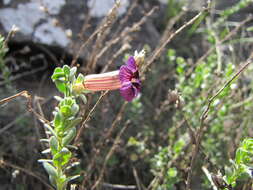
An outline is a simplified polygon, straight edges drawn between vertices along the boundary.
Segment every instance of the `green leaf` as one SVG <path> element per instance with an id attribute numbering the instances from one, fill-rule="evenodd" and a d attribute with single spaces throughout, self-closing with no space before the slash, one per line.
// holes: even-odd
<path id="1" fill-rule="evenodd" d="M 73 104 L 71 108 L 72 114 L 72 115 L 76 115 L 77 114 L 79 110 L 79 106 L 77 104 Z"/>
<path id="2" fill-rule="evenodd" d="M 60 67 L 56 67 L 54 71 L 54 75 L 56 73 L 63 73 L 63 69 Z"/>
<path id="3" fill-rule="evenodd" d="M 63 166 L 68 163 L 72 155 L 70 151 L 66 148 L 64 147 L 61 151 L 56 154 L 53 159 L 53 163 L 58 166 Z"/>
<path id="4" fill-rule="evenodd" d="M 72 67 L 70 70 L 70 72 L 69 77 L 72 82 L 73 80 L 77 70 L 77 67 Z"/>
<path id="5" fill-rule="evenodd" d="M 62 129 L 63 131 L 67 131 L 74 127 L 76 127 L 82 120 L 82 118 L 81 117 L 73 118 L 75 117 L 71 117 L 67 119 L 65 123 L 67 124 L 63 126 Z"/>
<path id="6" fill-rule="evenodd" d="M 251 26 L 246 29 L 248 32 L 252 32 L 253 30 L 253 26 Z"/>
<path id="7" fill-rule="evenodd" d="M 66 75 L 62 72 L 63 73 L 56 73 L 51 76 L 51 78 L 53 81 L 57 81 L 56 80 L 61 78 L 65 76 Z"/>
<path id="8" fill-rule="evenodd" d="M 58 141 L 56 137 L 55 136 L 51 136 L 50 138 L 49 145 L 50 143 L 50 148 L 53 155 L 57 153 L 58 147 Z"/>
<path id="9" fill-rule="evenodd" d="M 85 105 L 87 103 L 87 99 L 85 95 L 84 94 L 80 94 L 79 96 Z"/>
<path id="10" fill-rule="evenodd" d="M 177 154 L 181 153 L 182 150 L 185 145 L 185 141 L 183 139 L 179 139 L 174 145 L 173 147 L 173 151 Z"/>
<path id="11" fill-rule="evenodd" d="M 53 120 L 54 124 L 54 126 L 57 128 L 61 126 L 63 118 L 62 114 L 60 113 L 62 112 L 57 112 L 54 118 L 54 122 Z"/>
<path id="12" fill-rule="evenodd" d="M 63 106 L 62 107 L 61 105 L 60 110 L 63 115 L 63 116 L 68 117 L 72 115 L 72 110 L 70 106 L 66 105 Z"/>
<path id="13" fill-rule="evenodd" d="M 54 81 L 59 78 L 64 76 L 64 73 L 62 68 L 58 67 L 56 68 L 55 69 L 53 75 L 51 77 L 52 80 Z"/>
<path id="14" fill-rule="evenodd" d="M 168 172 L 168 176 L 171 178 L 176 177 L 177 176 L 177 172 L 176 168 L 169 168 Z"/>
<path id="15" fill-rule="evenodd" d="M 80 73 L 77 78 L 76 83 L 82 83 L 84 80 L 84 76 Z"/>
<path id="16" fill-rule="evenodd" d="M 60 102 L 64 99 L 63 98 L 59 96 L 54 96 L 54 100 L 55 99 Z"/>
<path id="17" fill-rule="evenodd" d="M 50 183 L 56 188 L 57 187 L 56 182 L 56 178 L 50 175 L 49 178 Z"/>
<path id="18" fill-rule="evenodd" d="M 66 84 L 62 82 L 58 81 L 55 81 L 56 86 L 59 91 L 63 93 L 65 93 L 67 89 Z"/>
<path id="19" fill-rule="evenodd" d="M 43 162 L 43 166 L 47 172 L 50 176 L 57 177 L 57 172 L 56 168 L 47 162 Z"/>
<path id="20" fill-rule="evenodd" d="M 49 148 L 45 150 L 44 150 L 40 153 L 45 154 L 51 153 L 50 152 L 51 150 Z"/>
<path id="21" fill-rule="evenodd" d="M 49 140 L 47 139 L 41 139 L 39 140 L 40 142 L 49 143 Z"/>
<path id="22" fill-rule="evenodd" d="M 68 65 L 64 65 L 63 68 L 63 72 L 64 70 L 65 75 L 69 76 L 70 72 L 70 67 Z"/>
<path id="23" fill-rule="evenodd" d="M 77 149 L 79 148 L 73 145 L 66 145 L 67 148 L 75 150 L 79 150 Z"/>
<path id="24" fill-rule="evenodd" d="M 69 144 L 70 144 L 71 141 L 75 138 L 77 131 L 75 127 L 72 128 L 68 131 L 66 137 L 65 135 L 62 141 L 63 146 L 65 146 Z"/>
<path id="25" fill-rule="evenodd" d="M 38 162 L 42 163 L 46 162 L 49 163 L 53 163 L 53 161 L 49 159 L 39 159 Z"/>
<path id="26" fill-rule="evenodd" d="M 49 131 L 52 135 L 57 136 L 55 132 L 51 126 L 47 124 L 44 124 L 44 127 L 49 130 Z"/>

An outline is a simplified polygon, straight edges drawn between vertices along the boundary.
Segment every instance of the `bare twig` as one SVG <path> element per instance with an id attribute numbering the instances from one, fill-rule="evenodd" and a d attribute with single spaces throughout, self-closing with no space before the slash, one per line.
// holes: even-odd
<path id="1" fill-rule="evenodd" d="M 139 30 L 140 30 L 141 25 L 142 25 L 146 22 L 147 18 L 153 14 L 158 8 L 159 7 L 153 7 L 149 12 L 145 13 L 145 14 L 142 18 L 142 19 L 137 22 L 133 24 L 129 27 L 127 27 L 118 35 L 119 36 L 111 39 L 113 40 L 108 41 L 105 46 L 99 53 L 97 56 L 97 60 L 101 58 L 103 54 L 111 48 L 111 47 L 119 42 L 121 41 L 119 40 L 125 39 L 130 33 L 135 32 Z"/>
<path id="2" fill-rule="evenodd" d="M 244 20 L 236 27 L 230 32 L 221 40 L 215 45 L 219 46 L 221 45 L 228 40 L 236 34 L 237 34 L 237 33 L 241 27 L 245 25 L 245 24 L 253 19 L 253 16 L 251 15 L 249 16 Z M 204 55 L 199 58 L 195 64 L 196 65 L 200 64 L 201 63 L 215 50 L 215 46 L 212 46 Z M 188 73 L 187 71 L 187 75 L 193 71 L 191 69 Z"/>
<path id="3" fill-rule="evenodd" d="M 125 102 L 121 107 L 112 124 L 110 128 L 106 134 L 104 135 L 102 135 L 102 137 L 99 141 L 95 146 L 93 149 L 94 151 L 94 155 L 93 155 L 90 163 L 86 170 L 87 171 L 85 175 L 84 174 L 84 179 L 82 183 L 82 185 L 83 187 L 88 180 L 91 174 L 91 171 L 95 164 L 98 156 L 102 147 L 103 143 L 106 139 L 109 139 L 112 134 L 112 133 L 116 127 L 116 125 L 121 119 L 127 104 L 127 102 Z"/>
<path id="4" fill-rule="evenodd" d="M 14 81 L 26 76 L 32 75 L 38 72 L 43 71 L 48 67 L 46 66 L 48 66 L 46 61 L 43 59 L 44 64 L 40 67 L 39 68 L 35 68 L 32 70 L 23 72 L 14 76 L 12 76 L 7 80 L 10 82 Z M 0 81 L 0 86 L 5 84 L 7 82 L 5 81 L 1 82 Z"/>
<path id="5" fill-rule="evenodd" d="M 210 6 L 209 8 L 210 2 L 209 5 L 200 12 L 186 23 L 169 36 L 168 37 L 161 45 L 162 46 L 157 47 L 149 58 L 147 58 L 147 61 L 145 65 L 143 66 L 142 73 L 146 73 L 145 72 L 148 68 L 154 61 L 157 57 L 159 57 L 166 46 L 175 36 L 181 32 L 187 27 L 192 24 L 202 15 L 208 11 L 209 11 Z"/>
<path id="6" fill-rule="evenodd" d="M 115 2 L 115 3 L 111 10 L 109 12 L 107 16 L 103 19 L 102 24 L 100 24 L 99 31 L 95 44 L 91 53 L 90 58 L 87 65 L 85 70 L 88 71 L 93 70 L 95 67 L 97 63 L 98 57 L 97 55 L 100 50 L 102 43 L 108 34 L 116 20 L 117 16 L 117 11 L 120 5 L 120 0 L 116 1 Z"/>
<path id="7" fill-rule="evenodd" d="M 77 135 L 75 139 L 74 144 L 77 145 L 80 139 L 81 135 L 82 134 L 85 127 L 86 122 L 90 119 L 91 115 L 94 111 L 95 109 L 102 99 L 108 92 L 109 91 L 105 91 L 103 92 L 102 92 L 99 98 L 95 104 L 89 112 L 88 114 L 82 123 L 81 126 L 78 131 Z"/>
<path id="8" fill-rule="evenodd" d="M 32 97 L 29 93 L 28 91 L 21 91 L 21 92 L 16 94 L 12 96 L 10 96 L 1 100 L 0 101 L 0 105 L 3 104 L 7 103 L 12 100 L 21 96 L 21 97 L 25 97 L 27 99 L 27 103 L 28 111 L 32 112 L 39 120 L 49 125 L 51 125 L 49 121 L 47 120 L 42 116 L 35 111 L 32 106 Z"/>
<path id="9" fill-rule="evenodd" d="M 127 43 L 128 44 L 124 44 L 116 53 L 114 53 L 111 59 L 105 66 L 102 71 L 102 73 L 107 71 L 107 70 L 113 63 L 122 53 L 128 49 L 130 49 L 130 45 Z"/>
<path id="10" fill-rule="evenodd" d="M 33 172 L 26 169 L 13 164 L 8 162 L 1 159 L 0 162 L 0 166 L 5 166 L 13 168 L 23 172 L 24 173 L 33 177 L 37 179 L 48 188 L 52 190 L 55 189 L 50 185 L 43 179 L 42 178 L 42 177 L 37 174 L 36 174 Z"/>
<path id="11" fill-rule="evenodd" d="M 103 183 L 103 186 L 107 188 L 115 189 L 120 190 L 136 190 L 137 189 L 135 185 L 121 185 L 115 184 Z"/>
<path id="12" fill-rule="evenodd" d="M 27 91 L 23 91 L 21 92 L 16 94 L 12 96 L 10 96 L 1 100 L 0 101 L 0 105 L 3 104 L 7 103 L 12 100 L 16 98 L 21 96 L 26 97 L 28 96 L 28 92 Z"/>
<path id="13" fill-rule="evenodd" d="M 139 190 L 145 189 L 146 190 L 146 186 L 145 188 L 141 181 L 138 175 L 137 171 L 135 167 L 133 167 L 133 174 L 137 185 L 138 189 Z"/>
<path id="14" fill-rule="evenodd" d="M 111 157 L 115 151 L 118 144 L 122 135 L 125 131 L 129 125 L 130 122 L 128 120 L 125 125 L 118 134 L 112 146 L 107 154 L 103 163 L 103 165 L 99 175 L 98 179 L 94 185 L 92 186 L 92 190 L 96 189 L 96 188 L 101 182 L 103 178 L 105 172 L 106 166 L 106 165 L 108 161 Z"/>
<path id="15" fill-rule="evenodd" d="M 252 53 L 250 57 L 249 57 L 244 65 L 233 75 L 231 79 L 226 82 L 210 99 L 209 97 L 208 103 L 206 108 L 202 114 L 200 120 L 200 126 L 198 130 L 197 131 L 195 139 L 196 139 L 196 143 L 194 148 L 193 148 L 191 161 L 190 166 L 187 177 L 186 188 L 187 190 L 191 190 L 191 186 L 192 174 L 193 169 L 195 165 L 196 159 L 199 152 L 204 131 L 205 121 L 208 115 L 211 105 L 215 99 L 219 96 L 222 91 L 232 83 L 234 79 L 235 79 L 252 63 L 253 53 Z"/>

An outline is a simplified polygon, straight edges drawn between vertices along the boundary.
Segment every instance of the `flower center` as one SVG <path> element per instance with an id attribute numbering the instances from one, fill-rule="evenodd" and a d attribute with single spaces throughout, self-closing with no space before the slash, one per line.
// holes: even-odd
<path id="1" fill-rule="evenodd" d="M 131 83 L 136 83 L 137 81 L 137 79 L 136 78 L 132 78 L 131 81 Z"/>

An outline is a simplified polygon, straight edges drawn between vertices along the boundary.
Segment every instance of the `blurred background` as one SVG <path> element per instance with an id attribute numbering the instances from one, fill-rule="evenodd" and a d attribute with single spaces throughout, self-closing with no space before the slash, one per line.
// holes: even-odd
<path id="1" fill-rule="evenodd" d="M 212 2 L 209 12 L 205 12 L 191 25 L 175 36 L 159 55 L 152 62 L 142 77 L 142 86 L 141 95 L 131 103 L 125 103 L 118 91 L 112 91 L 103 98 L 86 124 L 79 149 L 75 151 L 73 162 L 80 162 L 69 172 L 83 175 L 75 181 L 78 190 L 82 186 L 89 190 L 98 179 L 103 169 L 102 184 L 96 189 L 138 189 L 181 190 L 185 189 L 185 183 L 192 154 L 192 134 L 200 125 L 200 117 L 207 103 L 208 98 L 215 94 L 252 54 L 253 31 L 252 18 L 253 0 L 217 0 Z M 48 120 L 53 120 L 52 111 L 57 103 L 53 97 L 59 94 L 50 78 L 55 67 L 66 64 L 78 67 L 78 71 L 86 74 L 117 70 L 135 50 L 147 50 L 146 61 L 150 59 L 154 53 L 175 31 L 207 6 L 207 0 L 122 0 L 118 8 L 113 0 L 0 0 L 0 35 L 6 39 L 6 47 L 1 37 L 0 44 L 0 99 L 11 96 L 25 89 L 33 95 L 33 108 Z M 219 95 L 211 107 L 205 128 L 201 147 L 193 173 L 192 190 L 215 190 L 203 169 L 207 169 L 211 173 L 225 175 L 231 166 L 230 159 L 234 159 L 235 151 L 243 137 L 253 137 L 252 124 L 253 99 L 252 88 L 253 64 L 232 84 Z M 48 179 L 46 173 L 37 160 L 44 156 L 41 152 L 46 147 L 38 140 L 45 136 L 44 129 L 36 117 L 28 111 L 25 98 L 18 98 L 0 107 L 0 190 L 47 189 Z M 88 96 L 88 103 L 82 106 L 82 114 L 85 118 L 100 96 L 100 92 Z M 251 180 L 237 184 L 236 189 L 250 189 Z M 113 154 L 105 160 L 111 149 Z M 120 132 L 125 126 L 124 133 Z"/>

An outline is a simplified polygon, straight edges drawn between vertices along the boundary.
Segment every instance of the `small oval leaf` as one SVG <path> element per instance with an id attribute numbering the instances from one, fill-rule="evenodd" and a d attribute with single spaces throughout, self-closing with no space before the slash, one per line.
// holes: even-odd
<path id="1" fill-rule="evenodd" d="M 57 173 L 56 168 L 47 162 L 43 162 L 43 166 L 47 172 L 50 176 L 57 177 Z"/>
<path id="2" fill-rule="evenodd" d="M 75 138 L 76 134 L 77 131 L 75 127 L 74 127 L 70 129 L 67 134 L 63 139 L 62 144 L 63 142 L 63 146 L 66 146 L 67 145 Z"/>
<path id="3" fill-rule="evenodd" d="M 54 156 L 57 152 L 58 148 L 58 141 L 56 137 L 55 136 L 51 136 L 49 142 L 51 151 Z"/>

